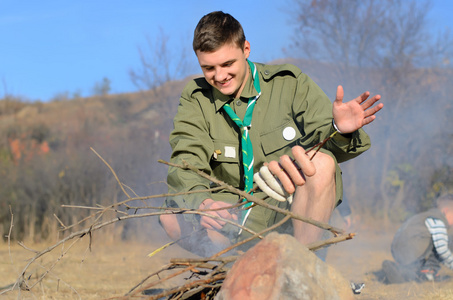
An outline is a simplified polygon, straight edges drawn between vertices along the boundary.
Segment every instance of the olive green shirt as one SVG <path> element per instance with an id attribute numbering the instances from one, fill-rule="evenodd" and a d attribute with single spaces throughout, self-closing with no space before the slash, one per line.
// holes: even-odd
<path id="1" fill-rule="evenodd" d="M 298 144 L 306 149 L 324 139 L 334 132 L 332 121 L 332 103 L 321 89 L 308 76 L 292 65 L 266 65 L 255 63 L 261 87 L 261 94 L 256 103 L 249 133 L 253 145 L 254 161 L 254 172 L 258 171 L 263 164 L 272 160 L 278 160 L 284 154 L 291 155 L 291 148 Z M 171 162 L 179 165 L 184 160 L 206 173 L 235 187 L 243 189 L 240 144 L 241 135 L 238 128 L 222 108 L 225 103 L 229 103 L 232 108 L 241 119 L 244 117 L 249 98 L 258 94 L 253 85 L 252 76 L 248 76 L 248 80 L 239 99 L 233 99 L 214 88 L 202 77 L 188 83 L 182 93 L 177 114 L 174 119 L 174 129 L 169 137 L 172 149 Z M 327 153 L 332 154 L 338 163 L 351 159 L 370 148 L 369 136 L 362 129 L 346 136 L 336 134 L 324 147 Z M 210 182 L 191 171 L 170 166 L 167 180 L 170 193 L 203 190 L 210 187 Z M 238 202 L 238 196 L 225 192 L 214 193 L 202 192 L 181 196 L 167 197 L 165 205 L 186 208 L 198 208 L 202 201 L 208 198 L 233 203 Z M 337 200 L 342 198 L 341 172 L 337 163 Z M 185 214 L 185 219 L 197 223 L 197 216 Z"/>

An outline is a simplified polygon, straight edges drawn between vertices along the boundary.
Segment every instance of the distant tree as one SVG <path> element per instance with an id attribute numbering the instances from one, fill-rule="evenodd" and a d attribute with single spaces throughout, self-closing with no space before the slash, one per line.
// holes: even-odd
<path id="1" fill-rule="evenodd" d="M 82 98 L 82 93 L 80 89 L 77 89 L 74 93 L 73 91 L 72 98 L 74 99 L 78 99 Z"/>
<path id="2" fill-rule="evenodd" d="M 295 32 L 288 53 L 300 57 L 323 62 L 334 63 L 337 78 L 341 79 L 345 77 L 356 78 L 360 68 L 372 68 L 387 69 L 390 76 L 388 80 L 403 80 L 413 68 L 422 67 L 444 66 L 450 61 L 452 53 L 452 40 L 448 30 L 435 35 L 429 26 L 427 17 L 431 7 L 431 1 L 401 0 L 291 0 L 293 9 L 290 13 L 295 27 Z"/>
<path id="3" fill-rule="evenodd" d="M 64 91 L 66 92 L 60 92 L 56 94 L 55 94 L 51 100 L 53 102 L 57 102 L 66 101 L 70 100 L 70 96 L 68 91 Z"/>
<path id="4" fill-rule="evenodd" d="M 105 76 L 101 82 L 99 82 L 95 83 L 93 90 L 94 95 L 104 96 L 108 94 L 111 90 L 111 81 L 106 77 Z"/>
<path id="5" fill-rule="evenodd" d="M 160 29 L 158 36 L 154 38 L 146 36 L 147 48 L 138 47 L 141 65 L 138 69 L 130 70 L 129 74 L 132 82 L 141 90 L 154 90 L 158 87 L 169 81 L 180 79 L 188 74 L 190 68 L 190 64 L 188 58 L 188 51 L 186 47 L 182 46 L 174 47 L 169 44 L 170 39 L 165 33 L 163 29 Z"/>
<path id="6" fill-rule="evenodd" d="M 170 43 L 170 39 L 161 28 L 158 35 L 154 38 L 146 37 L 147 43 L 147 48 L 138 47 L 140 58 L 140 67 L 129 72 L 130 78 L 134 85 L 142 91 L 146 91 L 146 97 L 152 97 L 157 101 L 150 101 L 151 104 L 149 108 L 165 118 L 165 126 L 172 126 L 172 120 L 176 112 L 178 104 L 178 97 L 175 97 L 173 92 L 168 84 L 170 81 L 180 80 L 189 74 L 192 68 L 188 56 L 189 51 L 184 45 L 176 46 Z"/>
<path id="7" fill-rule="evenodd" d="M 397 0 L 291 0 L 293 10 L 290 13 L 295 26 L 295 33 L 290 49 L 291 55 L 328 64 L 330 73 L 325 75 L 332 82 L 343 85 L 347 94 L 354 97 L 366 89 L 382 94 L 386 107 L 378 116 L 378 124 L 366 128 L 372 133 L 373 141 L 378 137 L 379 142 L 374 144 L 366 164 L 361 166 L 363 173 L 356 166 L 357 160 L 348 163 L 345 173 L 352 185 L 358 186 L 357 181 L 367 179 L 366 191 L 357 191 L 356 197 L 365 193 L 374 196 L 376 202 L 358 203 L 379 207 L 384 217 L 388 218 L 400 212 L 406 199 L 410 199 L 414 202 L 422 200 L 426 191 L 430 172 L 420 172 L 421 167 L 425 167 L 429 151 L 433 148 L 431 133 L 440 124 L 435 121 L 433 126 L 426 124 L 426 119 L 444 113 L 445 98 L 438 98 L 448 77 L 444 75 L 452 54 L 452 40 L 448 31 L 433 34 L 428 22 L 428 14 L 431 8 L 431 1 Z M 435 102 L 428 101 L 431 97 L 439 100 Z M 445 139 L 443 144 L 436 147 L 447 147 Z M 423 135 L 423 144 L 419 143 Z M 418 119 L 417 114 L 423 119 Z"/>
<path id="8" fill-rule="evenodd" d="M 18 97 L 14 97 L 10 95 L 6 95 L 3 99 L 0 99 L 0 116 L 5 115 L 18 113 L 22 108 L 26 106 L 26 100 Z"/>

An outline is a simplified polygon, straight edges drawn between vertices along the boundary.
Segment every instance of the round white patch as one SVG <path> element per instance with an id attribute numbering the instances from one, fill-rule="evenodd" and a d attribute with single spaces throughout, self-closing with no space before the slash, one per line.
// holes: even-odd
<path id="1" fill-rule="evenodd" d="M 296 135 L 296 132 L 294 128 L 290 127 L 286 127 L 283 131 L 283 135 L 284 139 L 289 141 L 294 139 Z"/>

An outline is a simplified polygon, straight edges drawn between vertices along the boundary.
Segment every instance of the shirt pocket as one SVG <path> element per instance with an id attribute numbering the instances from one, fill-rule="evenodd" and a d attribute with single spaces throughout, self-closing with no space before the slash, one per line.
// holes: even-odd
<path id="1" fill-rule="evenodd" d="M 213 140 L 214 149 L 214 153 L 212 155 L 210 164 L 214 177 L 238 188 L 240 184 L 241 173 L 240 166 L 240 148 L 239 141 L 229 140 Z"/>
<path id="2" fill-rule="evenodd" d="M 294 121 L 291 119 L 280 125 L 274 128 L 269 131 L 265 132 L 260 135 L 261 144 L 264 154 L 267 156 L 274 153 L 278 153 L 278 156 L 290 153 L 291 148 L 296 145 L 298 140 L 302 137 L 302 135 L 299 130 Z"/>

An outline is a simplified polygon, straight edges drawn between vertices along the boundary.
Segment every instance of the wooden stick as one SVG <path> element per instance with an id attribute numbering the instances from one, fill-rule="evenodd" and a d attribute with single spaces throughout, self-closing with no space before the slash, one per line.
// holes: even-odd
<path id="1" fill-rule="evenodd" d="M 331 139 L 338 131 L 335 130 L 330 136 L 326 138 L 322 141 L 319 143 L 318 143 L 312 147 L 308 150 L 306 150 L 305 154 L 307 154 L 311 151 L 317 147 L 318 147 L 314 154 L 310 157 L 310 159 L 311 161 L 314 157 L 324 145 L 327 141 Z"/>
<path id="2" fill-rule="evenodd" d="M 199 175 L 204 178 L 208 179 L 213 182 L 227 190 L 239 195 L 240 196 L 247 199 L 248 201 L 256 203 L 256 204 L 275 211 L 283 214 L 288 215 L 297 220 L 305 222 L 323 229 L 328 230 L 336 234 L 343 234 L 344 232 L 342 229 L 334 227 L 329 224 L 322 222 L 317 221 L 310 218 L 305 217 L 295 214 L 290 211 L 269 204 L 263 200 L 253 195 L 249 194 L 213 177 L 194 167 L 190 165 L 185 161 L 183 161 L 183 165 L 180 165 L 167 162 L 163 160 L 159 160 L 159 162 L 166 164 L 170 166 L 191 170 Z"/>
<path id="3" fill-rule="evenodd" d="M 332 238 L 325 240 L 315 242 L 311 243 L 308 245 L 307 246 L 308 249 L 314 251 L 318 250 L 329 245 L 348 240 L 353 239 L 355 235 L 355 233 L 351 233 L 343 235 L 337 236 L 336 236 Z"/>

